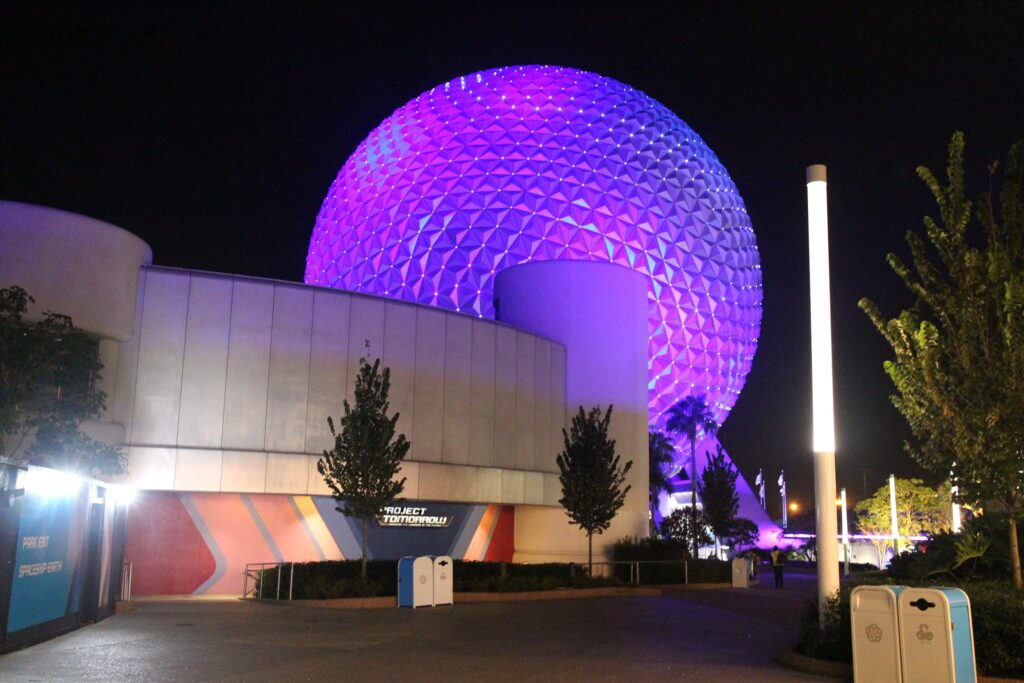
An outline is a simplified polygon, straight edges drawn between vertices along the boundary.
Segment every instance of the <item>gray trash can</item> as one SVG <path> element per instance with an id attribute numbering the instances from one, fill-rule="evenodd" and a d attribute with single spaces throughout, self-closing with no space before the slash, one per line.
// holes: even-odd
<path id="1" fill-rule="evenodd" d="M 969 597 L 959 588 L 908 588 L 898 596 L 898 606 L 902 645 L 902 666 L 905 683 L 973 683 L 976 679 L 976 671 Z"/>
<path id="2" fill-rule="evenodd" d="M 454 603 L 453 598 L 453 589 L 454 571 L 452 558 L 449 556 L 439 556 L 434 558 L 433 563 L 433 605 L 450 605 Z"/>
<path id="3" fill-rule="evenodd" d="M 417 557 L 406 556 L 400 559 L 398 565 L 398 576 L 397 605 L 401 607 L 408 607 L 433 606 L 433 563 L 430 557 L 423 556 Z"/>
<path id="4" fill-rule="evenodd" d="M 735 557 L 732 562 L 732 587 L 739 588 L 749 588 L 749 566 L 746 558 L 740 557 Z"/>
<path id="5" fill-rule="evenodd" d="M 901 586 L 858 586 L 851 592 L 851 628 L 854 681 L 868 683 L 903 683 L 900 649 L 900 635 L 898 617 L 898 596 L 905 589 Z"/>

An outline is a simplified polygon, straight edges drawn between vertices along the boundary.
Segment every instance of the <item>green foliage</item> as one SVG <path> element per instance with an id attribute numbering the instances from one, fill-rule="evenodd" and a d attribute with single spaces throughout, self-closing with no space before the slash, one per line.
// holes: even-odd
<path id="1" fill-rule="evenodd" d="M 711 435 L 717 432 L 718 426 L 713 413 L 707 404 L 705 394 L 696 396 L 687 396 L 675 404 L 668 410 L 667 429 L 686 438 L 690 445 L 690 459 L 689 476 L 695 499 L 697 478 L 696 463 L 696 447 L 698 434 L 702 432 Z M 697 510 L 695 505 L 690 505 L 691 527 L 698 528 Z M 692 552 L 695 558 L 698 554 L 698 542 L 699 534 L 694 534 Z"/>
<path id="2" fill-rule="evenodd" d="M 556 458 L 560 473 L 559 478 L 562 488 L 560 503 L 569 515 L 571 522 L 584 530 L 588 537 L 588 566 L 592 564 L 592 536 L 606 530 L 623 504 L 630 487 L 623 485 L 632 466 L 632 460 L 620 468 L 620 458 L 615 451 L 615 441 L 609 438 L 608 431 L 612 415 L 612 405 L 603 416 L 600 407 L 595 407 L 587 414 L 581 406 L 573 418 L 570 433 L 563 429 L 564 449 Z"/>
<path id="3" fill-rule="evenodd" d="M 966 520 L 959 534 L 943 531 L 935 535 L 920 548 L 894 557 L 886 572 L 895 581 L 917 581 L 940 580 L 961 582 L 968 580 L 996 580 L 1008 576 L 1009 564 L 1006 539 L 1008 523 L 1004 516 L 990 514 Z"/>
<path id="4" fill-rule="evenodd" d="M 657 431 L 650 431 L 649 436 L 649 506 L 653 511 L 660 493 L 668 493 L 670 489 L 669 477 L 668 473 L 673 463 L 675 451 L 674 447 L 670 439 L 662 433 Z"/>
<path id="5" fill-rule="evenodd" d="M 26 321 L 28 306 L 33 300 L 21 287 L 0 288 L 0 455 L 5 454 L 15 460 L 92 475 L 115 474 L 124 471 L 124 455 L 122 450 L 88 437 L 78 429 L 83 421 L 99 417 L 105 408 L 106 394 L 96 388 L 102 368 L 95 340 L 74 326 L 70 317 L 50 312 L 43 313 L 42 321 Z"/>
<path id="6" fill-rule="evenodd" d="M 748 519 L 738 517 L 733 519 L 725 534 L 725 538 L 729 540 L 734 549 L 752 546 L 756 543 L 759 537 L 760 530 L 754 522 Z"/>
<path id="7" fill-rule="evenodd" d="M 703 510 L 694 510 L 678 508 L 662 520 L 660 530 L 663 537 L 684 544 L 691 553 L 692 558 L 692 549 L 713 542 L 709 532 L 710 524 Z"/>
<path id="8" fill-rule="evenodd" d="M 951 499 L 948 485 L 941 485 L 936 489 L 925 486 L 920 479 L 897 479 L 895 480 L 897 520 L 901 537 L 925 535 L 931 535 L 949 527 L 951 520 Z M 889 488 L 888 484 L 878 489 L 871 497 L 859 502 L 854 509 L 858 529 L 863 533 L 875 535 L 891 535 L 891 512 Z M 884 557 L 887 549 L 892 547 L 892 541 L 887 539 L 872 540 L 878 550 L 880 559 Z"/>
<path id="9" fill-rule="evenodd" d="M 608 578 L 590 577 L 580 568 L 569 563 L 518 564 L 494 562 L 471 562 L 455 560 L 453 564 L 455 592 L 519 592 L 621 585 L 623 581 L 615 577 Z M 397 563 L 392 560 L 374 560 L 367 563 L 367 579 L 361 576 L 361 561 L 327 561 L 295 564 L 293 586 L 293 598 L 297 600 L 395 596 L 397 592 Z M 266 570 L 264 577 L 264 597 L 274 597 L 277 589 L 277 568 Z M 285 598 L 291 574 L 290 566 L 286 565 L 282 569 L 281 586 Z"/>
<path id="10" fill-rule="evenodd" d="M 326 450 L 316 466 L 339 505 L 336 509 L 346 515 L 363 521 L 362 546 L 363 578 L 366 578 L 366 542 L 368 522 L 377 516 L 381 508 L 394 500 L 404 490 L 405 478 L 397 479 L 401 463 L 411 447 L 404 434 L 395 435 L 398 413 L 388 417 L 389 404 L 390 368 L 381 368 L 380 358 L 371 365 L 366 358 L 361 358 L 354 391 L 354 406 L 344 399 L 340 433 L 336 429 L 333 419 L 328 416 L 328 423 L 335 440 L 334 449 Z"/>
<path id="11" fill-rule="evenodd" d="M 720 443 L 714 455 L 710 455 L 697 485 L 698 492 L 708 524 L 715 536 L 721 539 L 727 537 L 733 528 L 739 506 L 739 499 L 735 485 L 738 473 L 734 466 L 728 460 Z"/>
<path id="12" fill-rule="evenodd" d="M 688 579 L 690 583 L 722 583 L 731 581 L 731 567 L 729 563 L 713 559 L 693 559 L 689 557 L 686 543 L 670 539 L 659 539 L 626 537 L 618 540 L 613 546 L 612 555 L 614 561 L 640 562 L 640 584 L 650 585 L 682 584 Z M 621 566 L 616 568 L 623 580 L 628 579 L 628 566 Z M 686 561 L 685 567 L 681 561 Z"/>
<path id="13" fill-rule="evenodd" d="M 913 307 L 888 320 L 873 303 L 864 298 L 859 303 L 893 350 L 893 358 L 883 366 L 897 389 L 892 402 L 908 422 L 916 442 L 905 448 L 921 465 L 941 475 L 955 472 L 961 502 L 986 504 L 1009 516 L 1011 542 L 1017 538 L 1013 528 L 1024 516 L 1024 342 L 1024 140 L 1010 148 L 997 207 L 991 193 L 982 194 L 976 210 L 966 194 L 963 165 L 964 137 L 957 132 L 950 143 L 945 185 L 923 166 L 917 172 L 937 200 L 940 219 L 925 218 L 924 238 L 911 231 L 907 235 L 912 267 L 891 253 L 887 261 L 917 300 Z M 1011 569 L 1015 587 L 1022 588 L 1019 549 L 1010 542 Z M 990 165 L 990 173 L 994 178 L 998 165 Z"/>

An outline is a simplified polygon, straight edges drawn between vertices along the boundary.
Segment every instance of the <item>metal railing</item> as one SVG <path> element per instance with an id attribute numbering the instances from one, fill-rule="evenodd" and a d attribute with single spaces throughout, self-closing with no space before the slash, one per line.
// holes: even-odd
<path id="1" fill-rule="evenodd" d="M 120 601 L 131 601 L 132 589 L 133 567 L 132 562 L 124 562 L 122 568 L 122 573 L 120 597 Z"/>
<path id="2" fill-rule="evenodd" d="M 650 569 L 657 567 L 681 566 L 684 585 L 689 583 L 688 562 L 684 560 L 642 560 L 640 561 L 601 561 L 592 563 L 593 570 L 590 576 L 604 578 L 620 578 L 625 579 L 625 570 L 621 577 L 617 575 L 616 567 L 628 567 L 628 579 L 629 585 L 641 585 L 641 566 L 646 566 Z M 586 574 L 587 564 L 573 565 L 579 570 Z M 672 583 L 670 580 L 665 583 Z"/>
<path id="3" fill-rule="evenodd" d="M 282 562 L 278 563 L 250 563 L 245 565 L 243 581 L 243 598 L 282 600 L 282 580 L 284 567 L 289 567 L 289 572 L 287 588 L 287 597 L 283 599 L 292 600 L 294 581 L 294 562 Z M 272 598 L 270 589 L 266 585 L 266 573 L 271 570 L 276 570 L 276 585 Z"/>

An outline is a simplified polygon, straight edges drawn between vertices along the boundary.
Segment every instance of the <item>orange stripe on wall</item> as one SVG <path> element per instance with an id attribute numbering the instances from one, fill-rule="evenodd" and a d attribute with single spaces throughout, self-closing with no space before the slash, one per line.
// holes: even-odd
<path id="1" fill-rule="evenodd" d="M 327 560 L 340 560 L 345 559 L 341 551 L 312 500 L 311 496 L 292 496 L 305 521 L 308 528 L 323 552 Z"/>
<path id="2" fill-rule="evenodd" d="M 296 516 L 288 496 L 269 494 L 251 494 L 249 498 L 263 522 L 269 534 L 280 551 L 282 560 L 286 562 L 306 562 L 319 560 L 319 556 L 309 537 L 302 527 L 302 521 Z"/>
<path id="3" fill-rule="evenodd" d="M 490 504 L 485 511 L 470 543 L 463 559 L 473 561 L 477 561 L 482 560 L 487 548 L 487 542 L 491 534 L 492 529 L 497 518 L 498 505 Z"/>

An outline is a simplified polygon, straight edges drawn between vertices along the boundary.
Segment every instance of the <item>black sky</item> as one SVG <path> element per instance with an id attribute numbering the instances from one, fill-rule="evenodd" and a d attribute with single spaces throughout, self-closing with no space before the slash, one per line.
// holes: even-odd
<path id="1" fill-rule="evenodd" d="M 908 299 L 884 262 L 886 251 L 903 251 L 903 233 L 918 226 L 934 205 L 913 171 L 919 163 L 942 169 L 946 142 L 957 128 L 966 132 L 972 182 L 986 186 L 985 166 L 1024 134 L 1024 3 L 704 4 L 636 2 L 572 4 L 534 3 L 423 4 L 212 4 L 158 7 L 154 4 L 3 5 L 0 19 L 0 198 L 54 206 L 119 224 L 148 241 L 158 264 L 301 281 L 310 232 L 326 190 L 349 154 L 377 123 L 424 90 L 459 75 L 500 65 L 544 62 L 596 71 L 639 88 L 668 106 L 699 133 L 722 160 L 746 201 L 757 235 L 764 277 L 764 319 L 758 351 L 747 385 L 722 432 L 722 440 L 749 481 L 762 465 L 773 478 L 785 467 L 792 499 L 810 502 L 810 371 L 804 167 L 815 162 L 829 165 L 839 484 L 856 497 L 881 485 L 887 473 L 921 474 L 900 450 L 907 431 L 888 401 L 889 384 L 880 367 L 887 350 L 855 303 L 867 295 L 892 313 Z"/>

